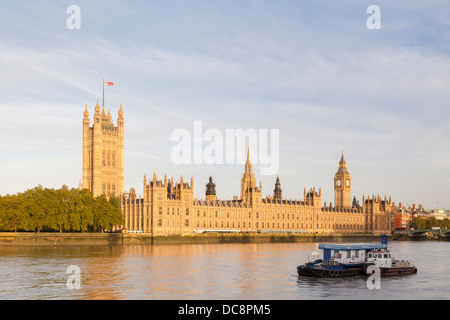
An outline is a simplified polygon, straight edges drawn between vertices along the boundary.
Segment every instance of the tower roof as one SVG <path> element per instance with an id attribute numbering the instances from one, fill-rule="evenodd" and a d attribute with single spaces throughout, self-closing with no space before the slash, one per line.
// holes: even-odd
<path id="1" fill-rule="evenodd" d="M 342 154 L 339 164 L 342 165 L 340 164 L 345 164 L 346 165 L 347 164 L 344 157 L 343 151 L 342 149 Z"/>
<path id="2" fill-rule="evenodd" d="M 340 159 L 338 171 L 337 170 L 336 174 L 348 174 L 349 176 L 349 173 L 347 169 L 347 164 L 344 157 L 343 150 L 342 152 L 341 159 Z"/>
<path id="3" fill-rule="evenodd" d="M 83 112 L 84 117 L 89 117 L 89 113 L 87 107 L 87 103 L 85 106 L 84 114 Z"/>
<path id="4" fill-rule="evenodd" d="M 98 98 L 97 97 L 97 102 L 95 108 L 95 112 L 96 114 L 100 114 L 100 107 L 98 102 Z"/>
<path id="5" fill-rule="evenodd" d="M 247 157 L 247 161 L 245 162 L 250 163 L 250 159 L 249 155 L 250 151 L 249 150 L 249 146 L 248 148 Z"/>
<path id="6" fill-rule="evenodd" d="M 124 115 L 122 107 L 122 103 L 120 103 L 120 108 L 118 112 L 118 115 L 121 117 L 123 117 L 123 113 Z"/>

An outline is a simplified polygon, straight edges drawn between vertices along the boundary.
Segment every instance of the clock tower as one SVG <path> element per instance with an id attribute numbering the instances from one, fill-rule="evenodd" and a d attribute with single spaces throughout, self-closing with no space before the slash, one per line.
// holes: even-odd
<path id="1" fill-rule="evenodd" d="M 334 180 L 335 202 L 335 208 L 351 208 L 351 177 L 347 169 L 347 164 L 344 157 L 343 152 L 340 161 L 338 170 L 335 175 Z"/>

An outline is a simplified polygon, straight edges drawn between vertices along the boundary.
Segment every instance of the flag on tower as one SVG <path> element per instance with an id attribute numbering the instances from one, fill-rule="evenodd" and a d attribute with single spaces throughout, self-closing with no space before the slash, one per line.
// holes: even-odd
<path id="1" fill-rule="evenodd" d="M 104 105 L 104 88 L 105 84 L 108 86 L 113 86 L 114 84 L 113 82 L 109 82 L 104 80 L 104 76 L 103 78 L 103 107 Z"/>

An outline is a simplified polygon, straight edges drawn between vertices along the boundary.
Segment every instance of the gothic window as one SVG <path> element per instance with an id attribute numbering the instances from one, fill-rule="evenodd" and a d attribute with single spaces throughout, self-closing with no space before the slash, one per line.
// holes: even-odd
<path id="1" fill-rule="evenodd" d="M 106 154 L 105 150 L 103 150 L 102 155 L 102 165 L 105 166 L 106 166 Z"/>
<path id="2" fill-rule="evenodd" d="M 107 156 L 107 166 L 110 167 L 111 165 L 111 153 L 112 152 L 108 151 Z"/>
<path id="3" fill-rule="evenodd" d="M 105 194 L 106 192 L 106 188 L 104 182 L 102 185 L 102 193 Z"/>
<path id="4" fill-rule="evenodd" d="M 114 151 L 112 154 L 112 167 L 116 167 L 116 154 Z"/>
<path id="5" fill-rule="evenodd" d="M 92 151 L 88 151 L 88 166 L 90 169 L 92 162 Z"/>

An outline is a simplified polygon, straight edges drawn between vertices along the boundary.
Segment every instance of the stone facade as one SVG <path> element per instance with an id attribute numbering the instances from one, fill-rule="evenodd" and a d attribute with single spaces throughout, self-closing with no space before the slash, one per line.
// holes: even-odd
<path id="1" fill-rule="evenodd" d="M 205 200 L 194 199 L 194 181 L 192 176 L 189 184 L 181 177 L 179 183 L 165 177 L 160 181 L 155 173 L 149 182 L 144 176 L 144 197 L 137 197 L 134 188 L 124 195 L 122 201 L 125 226 L 128 230 L 137 230 L 155 235 L 185 235 L 204 232 L 249 232 L 272 233 L 354 234 L 391 234 L 391 199 L 378 197 L 364 198 L 362 207 L 354 200 L 352 205 L 349 197 L 340 193 L 350 193 L 349 185 L 343 190 L 336 186 L 336 196 L 344 199 L 340 206 L 335 207 L 322 205 L 321 196 L 321 188 L 317 191 L 314 187 L 308 191 L 304 190 L 304 201 L 281 199 L 281 185 L 278 177 L 275 185 L 274 196 L 262 198 L 262 184 L 257 187 L 250 160 L 248 158 L 241 182 L 241 196 L 232 200 L 216 200 L 215 187 L 211 177 L 206 187 L 206 195 Z M 351 179 L 347 171 L 345 178 Z"/>
<path id="2" fill-rule="evenodd" d="M 355 197 L 351 202 L 351 178 L 343 153 L 334 178 L 335 206 L 322 204 L 322 195 L 321 188 L 304 189 L 303 200 L 283 199 L 280 180 L 277 176 L 273 196 L 262 198 L 262 182 L 257 185 L 248 153 L 241 182 L 240 198 L 236 196 L 231 200 L 218 200 L 216 193 L 216 187 L 211 176 L 206 186 L 205 199 L 199 200 L 194 197 L 194 180 L 192 176 L 188 184 L 181 175 L 179 182 L 169 178 L 158 179 L 155 172 L 150 180 L 145 174 L 143 181 L 143 196 L 137 196 L 134 187 L 128 192 L 123 192 L 124 172 L 124 121 L 122 105 L 118 114 L 117 127 L 112 123 L 110 112 L 101 111 L 97 101 L 94 118 L 94 124 L 90 128 L 89 115 L 86 105 L 83 121 L 83 187 L 91 189 L 95 196 L 102 194 L 110 195 L 115 194 L 121 196 L 121 207 L 124 217 L 124 228 L 130 231 L 136 231 L 158 235 L 187 235 L 204 232 L 240 232 L 334 234 L 391 234 L 392 206 L 390 197 L 383 199 L 379 196 L 363 197 L 361 206 Z"/>

